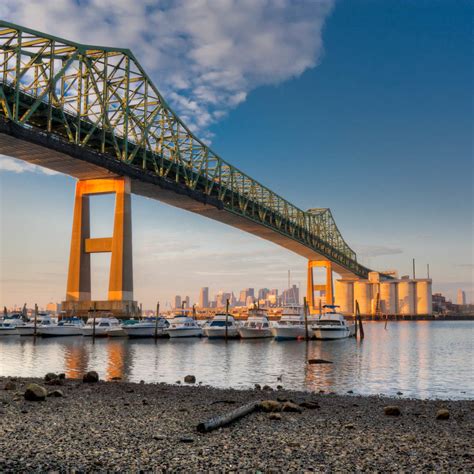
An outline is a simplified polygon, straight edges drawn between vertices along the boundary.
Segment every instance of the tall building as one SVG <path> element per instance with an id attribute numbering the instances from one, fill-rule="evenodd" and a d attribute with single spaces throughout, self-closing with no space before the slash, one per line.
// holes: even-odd
<path id="1" fill-rule="evenodd" d="M 463 306 L 467 304 L 466 299 L 466 293 L 462 289 L 458 289 L 457 294 L 457 304 Z"/>
<path id="2" fill-rule="evenodd" d="M 268 288 L 263 288 L 258 290 L 258 300 L 263 300 L 267 299 L 267 297 L 270 291 Z"/>
<path id="3" fill-rule="evenodd" d="M 177 295 L 176 295 L 174 299 L 174 308 L 181 308 L 181 296 Z"/>
<path id="4" fill-rule="evenodd" d="M 292 286 L 292 287 L 282 292 L 281 303 L 285 305 L 290 304 L 299 304 L 299 288 L 295 285 Z"/>
<path id="5" fill-rule="evenodd" d="M 200 289 L 199 302 L 199 307 L 202 308 L 208 308 L 209 306 L 209 288 L 207 287 L 203 287 Z"/>
<path id="6" fill-rule="evenodd" d="M 185 296 L 184 301 L 184 307 L 186 308 L 190 308 L 190 298 L 189 296 Z"/>
<path id="7" fill-rule="evenodd" d="M 245 289 L 240 291 L 240 296 L 239 301 L 246 305 L 247 302 L 249 297 L 251 297 L 253 299 L 255 296 L 254 288 L 247 288 Z"/>
<path id="8" fill-rule="evenodd" d="M 220 307 L 221 308 L 226 307 L 227 301 L 227 299 L 231 300 L 231 293 L 225 292 L 221 290 L 221 291 L 218 292 L 216 296 L 216 307 Z"/>

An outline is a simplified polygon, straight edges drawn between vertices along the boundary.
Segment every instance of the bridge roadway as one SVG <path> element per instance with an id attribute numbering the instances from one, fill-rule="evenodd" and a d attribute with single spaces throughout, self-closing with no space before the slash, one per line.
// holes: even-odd
<path id="1" fill-rule="evenodd" d="M 321 210 L 321 215 L 316 217 L 295 207 L 235 168 L 219 159 L 220 167 L 228 173 L 226 180 L 208 173 L 197 171 L 192 159 L 186 161 L 181 158 L 196 142 L 179 147 L 182 139 L 178 131 L 174 138 L 175 150 L 166 154 L 166 150 L 158 156 L 155 151 L 137 144 L 130 137 L 117 134 L 113 128 L 103 129 L 87 117 L 79 118 L 64 107 L 42 100 L 37 88 L 55 87 L 43 81 L 38 82 L 34 94 L 22 90 L 24 83 L 10 79 L 16 73 L 13 68 L 2 75 L 0 70 L 0 153 L 69 175 L 81 180 L 125 176 L 131 178 L 132 193 L 161 201 L 230 225 L 275 243 L 312 261 L 331 261 L 332 269 L 344 277 L 367 277 L 369 270 L 357 262 L 355 254 L 345 243 L 336 227 L 329 210 Z M 41 51 L 58 39 L 0 21 L 0 39 L 2 25 L 9 25 L 6 35 L 11 31 L 35 36 L 34 44 L 46 44 Z M 27 52 L 26 68 L 55 56 L 53 46 L 49 54 Z M 230 186 L 234 173 L 237 178 L 246 179 L 254 189 L 266 194 L 266 199 L 258 200 L 256 192 L 246 187 Z M 132 159 L 120 159 L 111 152 L 114 147 L 127 152 Z M 0 55 L 3 48 L 4 55 L 15 54 L 18 49 L 2 46 L 0 40 Z M 74 126 L 80 139 L 72 140 L 70 130 Z M 211 151 L 198 141 L 204 153 L 211 155 Z M 81 55 L 87 55 L 90 47 L 82 46 Z M 198 140 L 182 125 L 190 140 Z M 77 44 L 71 42 L 70 50 L 80 49 Z M 166 172 L 157 172 L 157 161 Z M 88 137 L 82 144 L 80 135 Z M 270 206 L 276 198 L 278 206 Z M 165 113 L 174 114 L 169 108 Z M 148 133 L 149 126 L 143 133 Z"/>

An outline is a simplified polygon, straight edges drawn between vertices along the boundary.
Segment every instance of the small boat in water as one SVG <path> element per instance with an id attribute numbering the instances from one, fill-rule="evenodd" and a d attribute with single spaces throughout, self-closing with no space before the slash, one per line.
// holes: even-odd
<path id="1" fill-rule="evenodd" d="M 169 321 L 170 325 L 167 329 L 167 332 L 170 338 L 195 337 L 201 337 L 203 334 L 203 330 L 202 328 L 193 317 L 188 316 L 187 313 L 190 311 L 183 309 L 176 313 L 175 312 L 174 318 Z"/>
<path id="2" fill-rule="evenodd" d="M 266 311 L 262 309 L 258 308 L 253 309 L 249 310 L 249 315 L 247 320 L 240 326 L 238 330 L 240 337 L 244 339 L 267 338 L 271 338 L 272 334 L 269 320 Z"/>
<path id="3" fill-rule="evenodd" d="M 147 318 L 143 320 L 136 322 L 132 324 L 123 324 L 122 327 L 128 337 L 133 338 L 140 338 L 155 337 L 155 333 L 157 337 L 168 337 L 168 333 L 167 331 L 170 325 L 169 321 L 163 317 L 158 317 L 158 320 L 155 316 L 155 318 Z"/>
<path id="4" fill-rule="evenodd" d="M 283 308 L 281 319 L 273 324 L 271 330 L 275 340 L 286 340 L 302 338 L 306 338 L 306 331 L 304 314 L 302 306 L 297 304 L 290 304 Z M 308 325 L 313 322 L 308 319 Z"/>
<path id="5" fill-rule="evenodd" d="M 22 313 L 13 313 L 12 314 L 4 316 L 4 318 L 0 320 L 0 336 L 19 335 L 18 328 L 25 325 L 25 319 Z"/>
<path id="6" fill-rule="evenodd" d="M 216 314 L 214 318 L 207 324 L 204 327 L 203 331 L 205 336 L 210 339 L 215 338 L 226 338 L 226 325 L 227 327 L 227 338 L 239 338 L 238 326 L 233 316 L 228 315 L 224 314 Z"/>
<path id="7" fill-rule="evenodd" d="M 104 317 L 100 318 L 95 318 L 95 335 L 94 332 L 94 321 L 93 317 L 88 319 L 86 324 L 83 328 L 82 333 L 83 336 L 108 337 L 126 336 L 126 333 L 122 327 L 121 323 L 117 318 L 111 317 Z"/>
<path id="8" fill-rule="evenodd" d="M 83 335 L 82 334 L 84 326 L 84 322 L 79 318 L 74 317 L 70 318 L 65 318 L 60 321 L 56 324 L 53 324 L 48 326 L 40 327 L 37 333 L 43 337 L 77 336 Z"/>
<path id="9" fill-rule="evenodd" d="M 0 321 L 0 336 L 15 336 L 19 335 L 17 328 L 15 324 L 4 319 Z"/>
<path id="10" fill-rule="evenodd" d="M 355 335 L 355 323 L 348 324 L 343 315 L 334 310 L 340 306 L 332 305 L 325 305 L 324 307 L 330 310 L 323 314 L 312 325 L 312 330 L 315 338 L 321 340 L 328 340 L 343 339 Z"/>
<path id="11" fill-rule="evenodd" d="M 35 333 L 35 325 L 36 327 L 36 334 L 39 334 L 39 329 L 42 327 L 49 327 L 55 323 L 48 313 L 38 313 L 36 320 L 36 325 L 34 319 L 30 321 L 23 325 L 17 327 L 17 330 L 20 336 L 33 336 Z"/>

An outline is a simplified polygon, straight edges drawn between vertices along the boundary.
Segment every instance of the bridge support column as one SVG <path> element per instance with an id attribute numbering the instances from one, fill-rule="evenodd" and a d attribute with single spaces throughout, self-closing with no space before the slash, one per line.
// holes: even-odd
<path id="1" fill-rule="evenodd" d="M 316 300 L 314 292 L 317 291 L 324 292 L 325 296 L 325 304 L 333 304 L 334 300 L 332 270 L 332 265 L 330 261 L 317 261 L 309 260 L 308 263 L 307 288 L 307 302 L 309 307 L 310 315 L 319 312 L 319 307 L 316 306 Z M 326 270 L 326 280 L 325 284 L 314 284 L 313 267 L 324 267 Z"/>
<path id="2" fill-rule="evenodd" d="M 99 304 L 99 308 L 113 313 L 132 312 L 137 305 L 133 300 L 132 234 L 131 221 L 131 186 L 129 177 L 118 178 L 83 180 L 77 181 L 69 265 L 65 311 L 77 309 L 79 314 L 93 306 Z M 112 237 L 106 238 L 90 238 L 90 226 L 89 195 L 115 194 L 114 224 Z M 108 297 L 108 302 L 91 302 L 91 276 L 90 253 L 111 252 L 111 258 Z"/>

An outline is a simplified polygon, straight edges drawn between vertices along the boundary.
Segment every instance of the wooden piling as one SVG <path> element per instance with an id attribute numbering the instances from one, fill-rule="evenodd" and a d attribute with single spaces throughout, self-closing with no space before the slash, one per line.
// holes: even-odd
<path id="1" fill-rule="evenodd" d="M 308 341 L 309 341 L 308 319 L 308 308 L 307 299 L 308 298 L 304 297 L 304 309 L 305 327 L 305 340 Z"/>
<path id="2" fill-rule="evenodd" d="M 228 325 L 229 307 L 229 299 L 227 299 L 226 302 L 226 313 L 225 330 L 225 340 L 227 343 L 228 339 Z"/>
<path id="3" fill-rule="evenodd" d="M 35 338 L 37 334 L 37 322 L 38 310 L 38 306 L 35 302 L 34 319 L 34 334 Z"/>
<path id="4" fill-rule="evenodd" d="M 158 337 L 158 322 L 159 314 L 160 304 L 158 301 L 156 311 L 155 328 L 154 336 L 155 340 L 156 341 Z"/>

